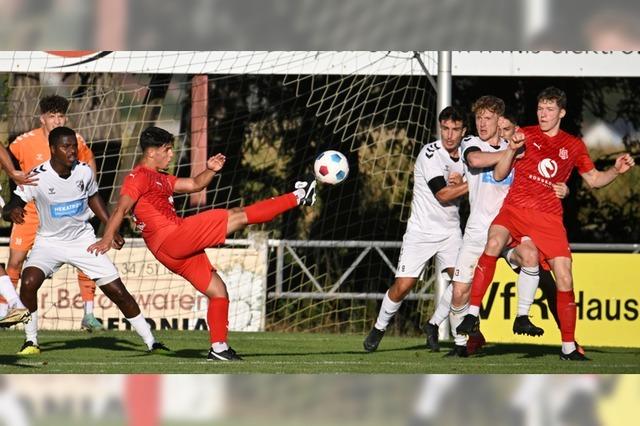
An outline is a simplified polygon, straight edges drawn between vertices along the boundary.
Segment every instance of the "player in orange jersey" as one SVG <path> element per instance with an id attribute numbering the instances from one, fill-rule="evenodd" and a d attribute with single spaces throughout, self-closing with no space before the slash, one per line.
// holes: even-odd
<path id="1" fill-rule="evenodd" d="M 67 121 L 66 113 L 70 102 L 61 96 L 54 95 L 42 98 L 39 105 L 41 113 L 40 118 L 41 127 L 32 130 L 17 137 L 9 146 L 9 150 L 18 163 L 22 172 L 28 172 L 40 164 L 49 160 L 51 155 L 48 140 L 49 133 L 55 128 L 65 126 Z M 25 222 L 21 224 L 14 224 L 12 229 L 10 243 L 10 253 L 7 268 L 7 272 L 13 284 L 17 286 L 23 264 L 29 251 L 33 245 L 39 222 L 38 216 L 34 203 L 30 201 L 25 208 Z M 84 307 L 84 314 L 81 324 L 81 328 L 91 331 L 102 329 L 102 325 L 93 314 L 93 304 L 96 284 L 84 274 L 79 271 L 78 280 Z M 77 134 L 78 144 L 78 160 L 87 163 L 96 175 L 96 167 L 93 154 L 81 136 Z M 4 314 L 8 306 L 3 298 L 0 302 L 0 317 Z"/>

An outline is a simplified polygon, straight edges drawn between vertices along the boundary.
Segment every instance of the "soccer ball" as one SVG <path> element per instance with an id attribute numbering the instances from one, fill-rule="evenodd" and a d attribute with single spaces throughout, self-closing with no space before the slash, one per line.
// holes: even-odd
<path id="1" fill-rule="evenodd" d="M 340 152 L 333 150 L 327 150 L 318 155 L 314 164 L 314 172 L 317 179 L 321 182 L 333 185 L 342 182 L 348 176 L 349 170 L 348 162 L 345 156 Z"/>

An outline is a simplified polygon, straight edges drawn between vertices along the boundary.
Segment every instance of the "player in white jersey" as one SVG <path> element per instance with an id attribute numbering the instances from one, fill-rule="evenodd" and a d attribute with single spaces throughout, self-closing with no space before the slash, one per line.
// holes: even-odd
<path id="1" fill-rule="evenodd" d="M 415 285 L 429 260 L 435 255 L 443 269 L 441 272 L 445 273 L 451 278 L 461 240 L 461 233 L 459 217 L 459 198 L 467 192 L 467 184 L 462 181 L 463 169 L 460 153 L 460 142 L 466 130 L 462 114 L 453 107 L 446 107 L 439 116 L 441 139 L 424 146 L 418 155 L 414 169 L 414 183 L 411 213 L 403 239 L 395 281 L 385 295 L 375 324 L 363 343 L 364 348 L 368 353 L 376 350 L 390 321 L 398 310 L 403 300 Z"/>
<path id="2" fill-rule="evenodd" d="M 86 247 L 96 241 L 95 233 L 88 221 L 92 211 L 105 224 L 108 219 L 107 209 L 98 192 L 98 188 L 92 171 L 87 164 L 77 162 L 78 144 L 75 132 L 67 127 L 58 127 L 48 134 L 52 159 L 33 169 L 39 179 L 37 185 L 18 187 L 10 201 L 3 210 L 3 219 L 18 223 L 22 222 L 26 203 L 34 199 L 40 221 L 33 248 L 24 266 L 19 297 L 31 313 L 31 321 L 25 325 L 26 340 L 18 354 L 31 355 L 40 353 L 37 337 L 38 313 L 37 292 L 44 280 L 58 270 L 65 263 L 72 265 L 87 274 L 120 309 L 136 332 L 140 335 L 150 351 L 157 349 L 167 349 L 160 343 L 156 342 L 138 304 L 124 286 L 114 265 L 105 254 L 96 256 L 87 252 Z M 119 236 L 114 244 L 114 248 L 120 249 L 125 241 Z"/>

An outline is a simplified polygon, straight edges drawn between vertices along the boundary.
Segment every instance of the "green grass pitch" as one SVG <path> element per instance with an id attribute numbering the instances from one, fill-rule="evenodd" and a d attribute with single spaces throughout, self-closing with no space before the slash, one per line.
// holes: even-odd
<path id="1" fill-rule="evenodd" d="M 171 349 L 169 353 L 147 354 L 141 341 L 133 332 L 109 331 L 94 333 L 67 331 L 40 331 L 39 340 L 42 351 L 41 355 L 22 356 L 14 355 L 23 343 L 24 333 L 18 330 L 0 330 L 0 373 L 150 373 L 303 373 L 320 374 L 324 373 L 367 374 L 393 373 L 398 374 L 453 373 L 477 374 L 494 373 L 640 373 L 640 348 L 628 348 L 586 347 L 590 362 L 560 361 L 558 356 L 559 346 L 500 344 L 488 343 L 480 354 L 464 359 L 443 357 L 452 345 L 445 342 L 440 353 L 431 353 L 425 347 L 423 338 L 385 336 L 377 352 L 365 353 L 362 348 L 363 335 L 343 334 L 261 332 L 257 333 L 230 333 L 230 343 L 243 358 L 242 362 L 226 363 L 207 361 L 208 333 L 203 331 L 156 331 L 156 337 Z"/>

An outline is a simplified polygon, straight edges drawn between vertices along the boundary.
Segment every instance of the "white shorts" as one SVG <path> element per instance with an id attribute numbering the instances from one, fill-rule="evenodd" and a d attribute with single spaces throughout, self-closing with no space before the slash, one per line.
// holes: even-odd
<path id="1" fill-rule="evenodd" d="M 116 267 L 106 254 L 97 255 L 87 252 L 87 248 L 96 241 L 95 238 L 91 239 L 83 239 L 71 241 L 63 241 L 49 240 L 42 238 L 36 237 L 35 243 L 26 260 L 23 269 L 29 267 L 35 267 L 43 271 L 46 277 L 50 277 L 64 264 L 69 264 L 77 268 L 83 272 L 100 286 L 107 284 L 120 277 Z"/>
<path id="2" fill-rule="evenodd" d="M 457 282 L 470 284 L 472 281 L 476 265 L 485 248 L 485 242 L 464 240 L 457 258 L 454 272 L 453 281 Z"/>
<path id="3" fill-rule="evenodd" d="M 426 239 L 424 235 L 420 235 L 405 233 L 401 249 L 396 273 L 395 277 L 407 277 L 416 278 L 420 276 L 426 267 L 428 261 L 435 255 L 438 263 L 442 269 L 450 268 L 454 267 L 458 252 L 462 242 L 461 232 L 455 232 L 451 235 L 434 236 L 430 235 Z"/>

